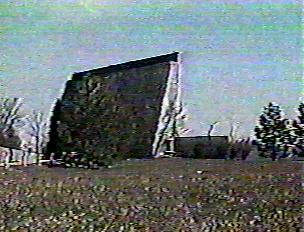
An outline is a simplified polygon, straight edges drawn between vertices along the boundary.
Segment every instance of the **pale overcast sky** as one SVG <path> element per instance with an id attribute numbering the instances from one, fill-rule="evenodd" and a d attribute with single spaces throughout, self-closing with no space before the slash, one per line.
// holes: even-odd
<path id="1" fill-rule="evenodd" d="M 41 0 L 0 0 L 1 26 L 0 61 L 0 95 L 4 96 L 24 98 L 24 111 L 29 112 L 33 109 L 49 113 L 55 98 L 60 97 L 65 81 L 75 72 L 163 54 L 178 51 L 182 52 L 183 65 L 182 80 L 183 99 L 189 116 L 187 126 L 192 130 L 191 135 L 205 134 L 208 128 L 208 124 L 216 120 L 221 121 L 214 134 L 228 134 L 227 120 L 233 116 L 240 122 L 240 135 L 248 135 L 255 125 L 255 121 L 263 106 L 272 101 L 279 103 L 290 117 L 294 116 L 293 112 L 303 94 L 302 63 L 301 13 L 302 9 L 301 1 L 265 0 L 230 0 L 204 0 L 61 0 L 45 1 Z"/>

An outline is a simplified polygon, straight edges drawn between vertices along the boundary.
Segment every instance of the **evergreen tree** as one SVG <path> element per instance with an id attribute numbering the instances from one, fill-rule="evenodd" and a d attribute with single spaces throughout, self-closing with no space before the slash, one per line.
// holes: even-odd
<path id="1" fill-rule="evenodd" d="M 300 152 L 297 152 L 299 156 L 304 156 L 304 102 L 301 102 L 298 108 L 298 114 L 299 112 L 298 119 L 293 121 L 293 125 L 295 134 L 297 138 L 296 139 L 295 145 L 297 149 Z"/>
<path id="2" fill-rule="evenodd" d="M 255 134 L 257 139 L 259 151 L 261 151 L 264 156 L 270 156 L 274 161 L 277 157 L 277 153 L 282 145 L 281 139 L 282 141 L 282 135 L 285 129 L 286 129 L 285 125 L 282 111 L 279 105 L 272 102 L 270 102 L 264 109 L 263 113 L 260 116 L 259 121 L 259 125 L 256 126 L 255 130 Z"/>
<path id="3" fill-rule="evenodd" d="M 281 157 L 287 157 L 288 153 L 288 151 L 292 151 L 290 149 L 295 145 L 297 138 L 296 134 L 295 133 L 295 128 L 294 128 L 292 120 L 287 119 L 283 119 L 281 123 L 280 130 L 281 128 L 281 134 L 279 140 L 279 142 L 280 150 L 283 151 L 283 156 Z"/>

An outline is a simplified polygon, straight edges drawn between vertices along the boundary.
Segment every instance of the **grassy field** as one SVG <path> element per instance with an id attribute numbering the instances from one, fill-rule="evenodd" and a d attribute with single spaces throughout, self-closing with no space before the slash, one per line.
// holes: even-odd
<path id="1" fill-rule="evenodd" d="M 158 231 L 263 231 L 300 231 L 302 213 L 301 209 L 302 179 L 302 164 L 289 161 L 267 162 L 252 162 L 213 160 L 201 160 L 177 159 L 140 160 L 125 161 L 110 169 L 96 170 L 73 169 L 38 167 L 14 168 L 10 170 L 0 169 L 0 231 Z"/>

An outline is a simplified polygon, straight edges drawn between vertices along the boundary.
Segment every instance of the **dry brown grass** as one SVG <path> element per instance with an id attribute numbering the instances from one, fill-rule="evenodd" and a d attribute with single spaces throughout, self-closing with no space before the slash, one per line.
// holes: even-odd
<path id="1" fill-rule="evenodd" d="M 288 161 L 272 162 L 250 162 L 215 160 L 162 159 L 158 160 L 125 161 L 110 169 L 98 170 L 71 169 L 38 167 L 16 168 L 10 170 L 0 169 L 0 231 L 268 231 L 295 231 L 300 228 L 301 220 L 301 195 L 303 191 L 301 184 L 302 164 Z"/>

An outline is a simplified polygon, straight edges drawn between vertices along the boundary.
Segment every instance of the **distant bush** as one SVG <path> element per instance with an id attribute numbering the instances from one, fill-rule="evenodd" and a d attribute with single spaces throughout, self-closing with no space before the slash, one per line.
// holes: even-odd
<path id="1" fill-rule="evenodd" d="M 229 150 L 229 158 L 233 160 L 235 159 L 246 160 L 248 156 L 249 156 L 252 149 L 252 146 L 249 140 L 250 139 L 244 140 L 244 139 L 240 141 L 233 142 L 228 145 L 229 147 L 228 152 Z"/>
<path id="2" fill-rule="evenodd" d="M 114 157 L 112 158 L 108 157 L 104 157 L 103 155 L 88 154 L 72 152 L 71 153 L 67 153 L 63 152 L 61 156 L 62 160 L 65 165 L 65 167 L 76 167 L 93 168 L 95 169 L 102 166 L 108 166 L 113 164 L 113 161 Z"/>

